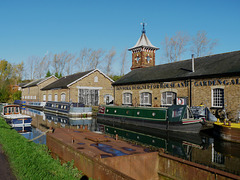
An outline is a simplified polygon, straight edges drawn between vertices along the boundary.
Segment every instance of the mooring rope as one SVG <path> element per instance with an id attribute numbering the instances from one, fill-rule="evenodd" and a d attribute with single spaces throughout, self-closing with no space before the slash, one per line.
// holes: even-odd
<path id="1" fill-rule="evenodd" d="M 28 141 L 33 141 L 41 137 L 47 133 L 48 132 L 53 130 L 48 129 L 48 130 L 43 133 L 40 135 Z"/>

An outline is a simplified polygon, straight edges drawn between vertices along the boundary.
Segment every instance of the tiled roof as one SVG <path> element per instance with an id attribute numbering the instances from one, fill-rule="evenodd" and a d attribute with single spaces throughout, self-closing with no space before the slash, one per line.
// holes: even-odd
<path id="1" fill-rule="evenodd" d="M 195 58 L 195 64 L 194 69 L 196 70 L 192 73 L 192 60 L 190 59 L 156 66 L 145 68 L 134 69 L 123 77 L 112 84 L 115 85 L 135 84 L 139 83 L 160 82 L 178 80 L 182 80 L 191 78 L 212 77 L 219 77 L 229 75 L 240 75 L 240 51 L 230 52 L 221 54 L 217 54 L 203 57 Z"/>
<path id="2" fill-rule="evenodd" d="M 90 71 L 81 72 L 70 75 L 63 77 L 52 83 L 41 89 L 42 90 L 58 89 L 62 89 L 67 88 L 68 85 L 77 80 L 86 75 L 92 71 L 94 70 L 90 70 Z"/>
<path id="3" fill-rule="evenodd" d="M 32 81 L 31 82 L 24 85 L 23 88 L 32 87 L 33 86 L 37 86 L 38 83 L 45 79 L 46 78 L 43 78 L 39 79 Z"/>

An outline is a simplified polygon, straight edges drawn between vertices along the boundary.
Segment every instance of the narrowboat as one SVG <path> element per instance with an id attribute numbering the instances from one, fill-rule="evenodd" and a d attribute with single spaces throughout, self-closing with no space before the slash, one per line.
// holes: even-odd
<path id="1" fill-rule="evenodd" d="M 191 133 L 199 133 L 202 127 L 203 119 L 195 119 L 187 105 L 172 105 L 174 106 L 163 108 L 136 107 L 111 106 L 100 106 L 98 111 L 97 118 L 98 122 L 102 122 L 107 121 L 112 125 L 119 124 L 126 124 L 145 127 L 161 130 L 168 131 L 178 132 Z"/>
<path id="2" fill-rule="evenodd" d="M 227 121 L 223 122 L 215 122 L 214 125 L 214 135 L 219 138 L 224 140 L 233 142 L 240 143 L 240 123 L 235 123 L 230 121 L 226 122 Z"/>
<path id="3" fill-rule="evenodd" d="M 27 115 L 23 115 L 20 113 L 20 109 L 19 105 L 3 105 L 1 108 L 1 115 L 6 121 L 9 124 L 13 127 L 27 127 L 31 126 L 32 117 L 31 119 L 31 117 Z"/>
<path id="4" fill-rule="evenodd" d="M 48 101 L 44 107 L 44 111 L 48 111 L 54 113 L 67 115 L 71 117 L 88 117 L 92 116 L 92 108 L 90 107 L 84 107 L 84 105 L 78 103 L 60 102 L 52 101 Z"/>

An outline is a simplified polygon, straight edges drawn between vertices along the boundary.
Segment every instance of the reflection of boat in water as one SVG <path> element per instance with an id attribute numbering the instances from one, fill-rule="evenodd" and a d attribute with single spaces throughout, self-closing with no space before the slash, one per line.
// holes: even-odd
<path id="1" fill-rule="evenodd" d="M 17 127 L 14 127 L 12 128 L 18 132 L 18 133 L 23 134 L 27 134 L 32 132 L 32 127 L 31 126 L 25 127 L 26 126 L 19 127 L 21 126 Z"/>
<path id="2" fill-rule="evenodd" d="M 1 105 L 1 114 L 2 116 L 6 121 L 9 124 L 13 127 L 19 127 L 26 126 L 24 127 L 31 126 L 31 124 L 32 118 L 30 116 L 26 115 L 22 115 L 20 112 L 20 107 L 17 105 Z"/>
<path id="3" fill-rule="evenodd" d="M 161 135 L 155 136 L 145 133 L 135 132 L 137 131 L 123 129 L 102 124 L 104 133 L 109 134 L 120 137 L 138 142 L 139 142 L 148 146 L 150 145 L 151 146 L 164 149 L 164 151 L 175 156 L 177 156 L 185 159 L 189 159 L 190 157 L 191 149 L 192 147 L 200 149 L 205 149 L 208 145 L 208 143 L 202 140 L 200 135 L 198 134 L 191 134 L 193 140 L 191 142 L 191 138 L 186 139 L 182 138 L 175 139 L 173 134 L 171 136 L 171 132 L 167 133 L 166 136 Z"/>
<path id="4" fill-rule="evenodd" d="M 60 102 L 52 101 L 48 101 L 44 107 L 44 110 L 47 111 L 54 113 L 62 114 L 67 115 L 73 117 L 81 117 L 83 118 L 92 116 L 92 108 L 90 107 L 84 107 L 84 105 L 78 103 Z"/>
<path id="5" fill-rule="evenodd" d="M 84 125 L 90 126 L 92 122 L 92 117 L 81 118 L 73 117 L 66 116 L 57 114 L 49 113 L 45 112 L 45 119 L 51 122 L 51 121 L 55 123 L 60 123 L 63 127 L 64 125 L 77 126 L 82 126 L 80 125 L 86 126 Z"/>
<path id="6" fill-rule="evenodd" d="M 214 135 L 224 140 L 233 142 L 240 143 L 240 123 L 234 123 L 230 121 L 226 122 L 228 123 L 215 122 L 214 125 Z"/>
<path id="7" fill-rule="evenodd" d="M 194 119 L 189 108 L 185 105 L 174 105 L 167 108 L 157 108 L 135 107 L 131 107 L 109 106 L 100 106 L 98 111 L 97 118 L 99 120 L 112 122 L 112 124 L 117 123 L 124 124 L 128 124 L 135 125 L 143 127 L 147 127 L 160 130 L 179 132 L 192 133 L 199 133 L 202 127 L 202 119 Z"/>

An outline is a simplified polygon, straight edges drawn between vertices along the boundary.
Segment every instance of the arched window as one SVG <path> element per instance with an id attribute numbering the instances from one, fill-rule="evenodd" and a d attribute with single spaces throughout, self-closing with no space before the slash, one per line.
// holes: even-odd
<path id="1" fill-rule="evenodd" d="M 58 96 L 59 95 L 55 94 L 54 101 L 58 101 Z"/>
<path id="2" fill-rule="evenodd" d="M 94 82 L 98 82 L 98 76 L 95 76 L 94 78 Z"/>
<path id="3" fill-rule="evenodd" d="M 151 106 L 152 104 L 152 94 L 148 92 L 144 92 L 140 94 L 140 105 L 143 106 Z"/>
<path id="4" fill-rule="evenodd" d="M 52 101 L 52 94 L 49 94 L 48 97 L 48 101 Z"/>
<path id="5" fill-rule="evenodd" d="M 174 92 L 168 91 L 167 92 L 163 92 L 162 94 L 161 101 L 161 105 L 164 106 L 171 106 L 176 104 L 176 95 L 178 95 Z"/>
<path id="6" fill-rule="evenodd" d="M 132 105 L 132 94 L 130 93 L 123 93 L 123 97 L 122 102 L 123 105 Z"/>
<path id="7" fill-rule="evenodd" d="M 61 95 L 61 101 L 66 101 L 66 95 L 67 94 L 63 93 Z"/>
<path id="8" fill-rule="evenodd" d="M 46 94 L 44 94 L 43 97 L 43 102 L 46 102 Z"/>
<path id="9" fill-rule="evenodd" d="M 216 89 L 212 89 L 212 106 L 215 107 L 220 107 L 220 108 L 224 107 L 224 89 L 220 88 L 214 88 Z"/>
<path id="10" fill-rule="evenodd" d="M 113 104 L 113 99 L 112 95 L 108 94 L 104 95 L 104 101 L 106 105 Z"/>

